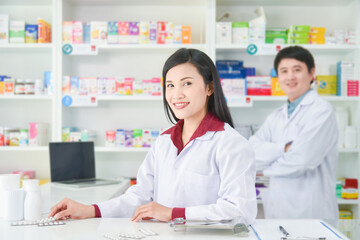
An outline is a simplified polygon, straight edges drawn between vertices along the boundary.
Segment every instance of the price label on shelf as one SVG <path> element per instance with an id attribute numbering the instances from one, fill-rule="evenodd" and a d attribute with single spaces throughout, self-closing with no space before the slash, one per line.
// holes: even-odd
<path id="1" fill-rule="evenodd" d="M 98 49 L 96 45 L 92 44 L 64 44 L 62 49 L 64 54 L 69 55 L 98 55 Z"/>
<path id="2" fill-rule="evenodd" d="M 62 104 L 67 107 L 97 107 L 98 105 L 97 96 L 71 96 L 67 95 L 62 98 Z"/>
<path id="3" fill-rule="evenodd" d="M 253 55 L 275 55 L 282 49 L 282 45 L 270 44 L 261 44 L 257 45 L 253 44 L 250 44 L 247 48 L 247 50 L 248 54 Z"/>
<path id="4" fill-rule="evenodd" d="M 243 97 L 236 96 L 238 97 L 232 97 L 226 98 L 227 104 L 230 107 L 251 107 L 253 106 L 253 102 L 251 97 L 247 96 L 241 96 Z"/>

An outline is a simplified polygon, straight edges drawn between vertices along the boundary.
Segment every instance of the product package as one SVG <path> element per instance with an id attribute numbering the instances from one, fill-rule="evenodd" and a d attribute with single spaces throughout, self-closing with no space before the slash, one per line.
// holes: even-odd
<path id="1" fill-rule="evenodd" d="M 0 14 L 0 44 L 5 44 L 9 43 L 9 15 L 5 14 Z"/>
<path id="2" fill-rule="evenodd" d="M 10 28 L 9 35 L 10 43 L 25 43 L 25 22 L 23 21 L 10 21 Z"/>

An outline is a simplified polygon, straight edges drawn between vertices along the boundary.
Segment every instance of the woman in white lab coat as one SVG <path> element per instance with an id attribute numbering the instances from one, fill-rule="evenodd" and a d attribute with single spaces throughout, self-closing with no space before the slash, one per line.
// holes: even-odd
<path id="1" fill-rule="evenodd" d="M 129 188 L 126 193 L 119 197 L 94 205 L 84 205 L 68 199 L 63 200 L 53 207 L 49 215 L 57 218 L 122 217 L 130 217 L 134 221 L 149 218 L 153 218 L 163 221 L 169 221 L 175 218 L 180 218 L 206 220 L 235 219 L 250 224 L 254 221 L 257 211 L 255 188 L 255 159 L 253 151 L 249 143 L 237 132 L 233 128 L 232 120 L 225 101 L 217 71 L 211 59 L 201 51 L 193 49 L 180 49 L 171 56 L 166 62 L 163 69 L 163 91 L 165 112 L 171 123 L 175 119 L 176 125 L 162 133 L 146 157 L 139 170 L 137 178 L 137 184 Z"/>
<path id="2" fill-rule="evenodd" d="M 288 98 L 288 102 L 270 114 L 259 130 L 249 140 L 255 151 L 257 171 L 262 171 L 264 175 L 270 177 L 268 193 L 264 197 L 264 209 L 266 218 L 314 218 L 335 220 L 339 217 L 336 196 L 336 171 L 338 156 L 337 148 L 338 132 L 336 121 L 332 106 L 317 94 L 310 86 L 314 78 L 315 67 L 313 58 L 310 52 L 300 46 L 293 46 L 281 50 L 275 58 L 274 64 L 280 86 Z"/>

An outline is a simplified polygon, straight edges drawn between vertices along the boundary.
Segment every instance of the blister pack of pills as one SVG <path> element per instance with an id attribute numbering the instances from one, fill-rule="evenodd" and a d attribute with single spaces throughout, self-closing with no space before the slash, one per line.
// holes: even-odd
<path id="1" fill-rule="evenodd" d="M 67 224 L 63 221 L 58 221 L 53 217 L 49 217 L 51 218 L 45 218 L 33 221 L 21 221 L 13 222 L 12 221 L 11 226 L 23 226 L 36 225 L 40 227 L 47 226 L 54 226 L 63 225 Z"/>
<path id="2" fill-rule="evenodd" d="M 105 234 L 104 237 L 109 239 L 112 240 L 121 240 L 136 239 L 140 239 L 144 238 L 144 236 L 135 234 L 120 233 L 118 234 Z"/>
<path id="3" fill-rule="evenodd" d="M 147 236 L 154 236 L 158 235 L 158 234 L 154 232 L 149 229 L 145 229 L 141 228 L 137 230 L 141 233 L 143 234 L 131 234 L 123 233 L 111 234 L 107 234 L 103 235 L 104 237 L 109 239 L 112 240 L 121 240 L 138 239 L 142 239 L 146 237 Z"/>

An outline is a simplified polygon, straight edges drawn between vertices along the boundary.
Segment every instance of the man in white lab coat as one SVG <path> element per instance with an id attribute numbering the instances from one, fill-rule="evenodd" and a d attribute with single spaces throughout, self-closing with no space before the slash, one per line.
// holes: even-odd
<path id="1" fill-rule="evenodd" d="M 264 197 L 264 209 L 266 218 L 314 218 L 334 220 L 338 219 L 338 211 L 336 195 L 336 171 L 338 156 L 337 146 L 338 132 L 336 120 L 332 106 L 318 95 L 310 86 L 314 78 L 315 67 L 313 58 L 310 52 L 300 46 L 292 46 L 281 50 L 277 55 L 274 62 L 274 66 L 277 73 L 280 86 L 288 98 L 287 103 L 270 114 L 262 126 L 249 140 L 255 151 L 257 171 L 262 171 L 265 176 L 270 176 L 270 183 L 267 196 Z"/>

